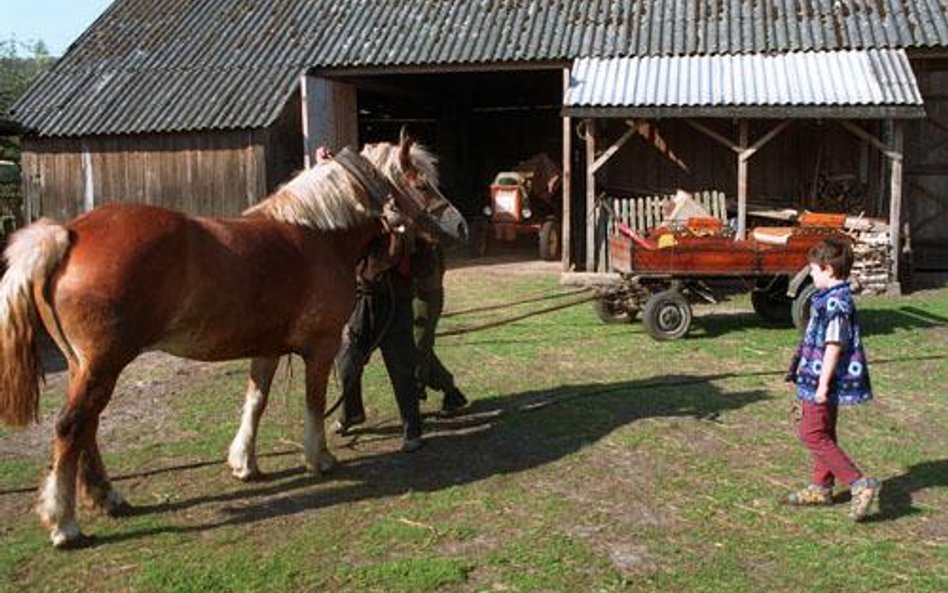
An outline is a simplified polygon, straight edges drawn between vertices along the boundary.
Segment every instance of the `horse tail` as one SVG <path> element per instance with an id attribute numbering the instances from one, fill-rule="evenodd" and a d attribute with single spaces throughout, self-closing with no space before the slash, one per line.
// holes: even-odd
<path id="1" fill-rule="evenodd" d="M 15 233 L 4 253 L 9 268 L 0 281 L 0 421 L 11 426 L 24 426 L 38 418 L 39 384 L 44 375 L 36 339 L 35 327 L 37 316 L 37 305 L 33 286 L 43 287 L 48 278 L 64 257 L 70 245 L 69 231 L 63 226 L 47 219 L 43 219 Z"/>

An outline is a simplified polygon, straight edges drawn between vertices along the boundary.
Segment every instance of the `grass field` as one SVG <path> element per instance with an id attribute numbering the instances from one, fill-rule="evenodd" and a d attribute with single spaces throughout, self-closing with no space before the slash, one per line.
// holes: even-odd
<path id="1" fill-rule="evenodd" d="M 44 424 L 24 432 L 0 431 L 0 591 L 262 592 L 267 591 L 561 591 L 565 592 L 948 591 L 948 290 L 925 291 L 900 299 L 866 298 L 858 301 L 877 399 L 840 414 L 840 441 L 861 466 L 884 481 L 879 513 L 860 526 L 850 523 L 845 492 L 831 508 L 797 511 L 779 506 L 779 497 L 807 482 L 807 453 L 790 432 L 790 395 L 781 378 L 797 337 L 794 330 L 762 327 L 744 297 L 699 310 L 689 338 L 663 344 L 648 339 L 640 325 L 602 325 L 588 303 L 533 316 L 526 314 L 584 298 L 558 285 L 556 274 L 507 274 L 460 267 L 448 275 L 448 331 L 521 317 L 511 323 L 440 339 L 437 350 L 473 403 L 468 414 L 451 420 L 427 418 L 428 447 L 413 455 L 398 454 L 400 438 L 393 398 L 377 356 L 365 377 L 369 418 L 363 429 L 329 443 L 343 463 L 331 476 L 316 478 L 301 470 L 301 361 L 279 372 L 259 443 L 265 480 L 244 485 L 231 479 L 223 461 L 238 421 L 247 363 L 193 364 L 151 354 L 129 368 L 103 420 L 102 445 L 117 487 L 139 511 L 122 520 L 80 514 L 83 530 L 98 539 L 92 548 L 65 553 L 53 551 L 29 506 L 48 457 L 50 422 L 62 400 L 62 376 L 53 376 L 43 400 Z M 441 395 L 432 392 L 423 407 L 434 413 Z"/>

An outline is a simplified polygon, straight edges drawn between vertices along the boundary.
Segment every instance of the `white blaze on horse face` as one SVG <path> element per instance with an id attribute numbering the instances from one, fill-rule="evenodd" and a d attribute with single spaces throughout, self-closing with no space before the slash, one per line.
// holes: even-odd
<path id="1" fill-rule="evenodd" d="M 228 462 L 233 471 L 234 476 L 242 480 L 247 479 L 258 473 L 255 454 L 255 441 L 260 418 L 265 404 L 265 395 L 251 380 L 246 396 L 240 427 L 229 449 Z"/>

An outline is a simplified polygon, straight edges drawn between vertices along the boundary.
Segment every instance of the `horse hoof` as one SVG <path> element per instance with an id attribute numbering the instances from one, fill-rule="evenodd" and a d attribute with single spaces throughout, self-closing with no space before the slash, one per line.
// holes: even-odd
<path id="1" fill-rule="evenodd" d="M 107 516 L 114 518 L 130 517 L 135 514 L 135 508 L 124 500 L 116 504 L 111 505 L 105 509 Z"/>
<path id="2" fill-rule="evenodd" d="M 78 525 L 73 521 L 65 524 L 61 527 L 54 528 L 50 535 L 52 543 L 54 548 L 60 550 L 72 550 L 87 547 L 92 543 L 93 539 L 83 534 L 79 529 Z"/>
<path id="3" fill-rule="evenodd" d="M 319 463 L 319 468 L 321 473 L 329 473 L 333 471 L 338 465 L 338 461 L 331 455 L 325 452 Z"/>
<path id="4" fill-rule="evenodd" d="M 242 482 L 251 482 L 260 480 L 263 476 L 263 475 L 258 469 L 255 468 L 251 469 L 232 469 L 232 476 Z"/>
<path id="5" fill-rule="evenodd" d="M 96 541 L 94 536 L 87 536 L 81 533 L 80 533 L 78 537 L 65 540 L 58 544 L 54 542 L 54 548 L 58 550 L 68 551 L 69 550 L 77 550 L 92 547 Z"/>

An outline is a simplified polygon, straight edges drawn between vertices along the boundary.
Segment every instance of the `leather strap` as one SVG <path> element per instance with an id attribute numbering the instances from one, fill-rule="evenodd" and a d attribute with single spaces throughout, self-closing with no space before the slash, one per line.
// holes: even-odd
<path id="1" fill-rule="evenodd" d="M 389 180 L 367 159 L 359 153 L 347 146 L 337 153 L 333 158 L 338 163 L 357 179 L 366 191 L 375 206 L 381 211 L 382 207 L 390 195 L 397 190 Z"/>

